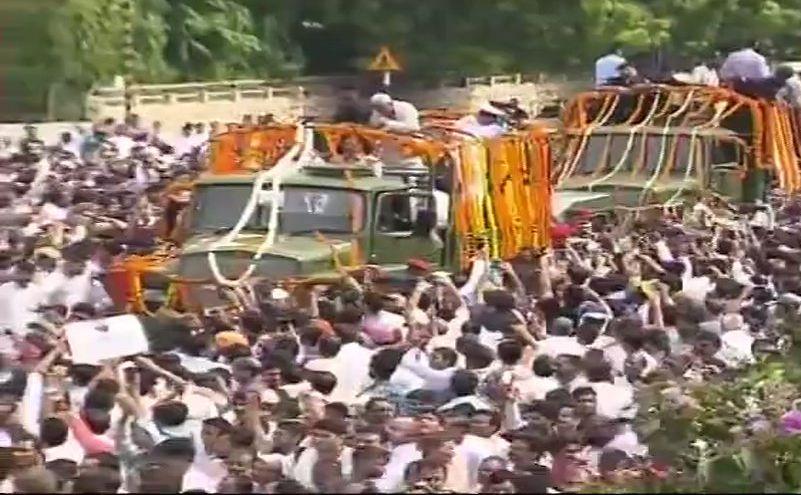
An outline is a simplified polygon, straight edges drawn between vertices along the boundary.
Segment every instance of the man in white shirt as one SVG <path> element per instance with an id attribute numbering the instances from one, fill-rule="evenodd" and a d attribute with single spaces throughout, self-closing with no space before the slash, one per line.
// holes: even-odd
<path id="1" fill-rule="evenodd" d="M 130 158 L 131 152 L 134 147 L 136 143 L 128 135 L 119 133 L 113 136 L 107 140 L 114 145 L 118 151 L 118 157 L 122 159 Z"/>
<path id="2" fill-rule="evenodd" d="M 390 459 L 384 469 L 383 476 L 375 483 L 379 491 L 389 493 L 399 491 L 402 487 L 405 469 L 408 464 L 423 457 L 416 444 L 411 438 L 412 434 L 419 428 L 413 418 L 402 417 L 393 419 L 387 427 L 391 450 Z"/>
<path id="3" fill-rule="evenodd" d="M 611 80 L 620 76 L 618 68 L 622 65 L 626 63 L 626 59 L 622 56 L 622 52 L 618 47 L 610 53 L 597 59 L 595 63 L 595 86 L 604 86 Z"/>
<path id="4" fill-rule="evenodd" d="M 30 140 L 23 145 L 22 150 L 25 155 L 25 159 L 36 172 L 33 180 L 30 185 L 28 196 L 34 196 L 38 197 L 43 193 L 42 189 L 51 174 L 51 164 L 44 152 L 44 145 L 41 141 L 35 140 Z"/>
<path id="5" fill-rule="evenodd" d="M 391 451 L 389 462 L 385 465 L 383 474 L 375 483 L 379 492 L 390 493 L 403 491 L 404 485 L 404 474 L 409 464 L 432 454 L 431 450 L 448 450 L 448 446 L 443 446 L 436 438 L 442 431 L 435 428 L 422 426 L 420 422 L 412 418 L 396 418 L 388 425 L 387 430 L 389 434 Z M 464 456 L 455 451 L 447 465 L 446 488 L 463 492 L 468 488 L 467 480 L 468 474 Z"/>
<path id="6" fill-rule="evenodd" d="M 182 483 L 182 490 L 202 489 L 212 493 L 216 492 L 217 486 L 229 474 L 225 461 L 230 453 L 230 441 L 229 437 L 233 428 L 229 423 L 221 418 L 213 418 L 203 422 L 201 435 L 195 436 L 194 441 L 196 449 L 195 456 L 192 464 L 184 475 Z"/>
<path id="7" fill-rule="evenodd" d="M 765 57 L 757 52 L 758 44 L 754 43 L 746 48 L 730 53 L 727 57 L 720 69 L 720 79 L 723 81 L 732 81 L 765 79 L 771 76 L 770 68 Z"/>
<path id="8" fill-rule="evenodd" d="M 707 295 L 714 290 L 716 285 L 712 278 L 706 275 L 694 276 L 692 264 L 689 257 L 685 256 L 679 259 L 685 267 L 682 276 L 682 294 L 691 299 L 698 301 L 704 301 Z"/>
<path id="9" fill-rule="evenodd" d="M 425 383 L 424 379 L 407 367 L 399 365 L 393 373 L 389 382 L 405 395 L 415 390 L 421 389 Z M 408 362 L 406 363 L 417 361 L 419 366 L 430 368 L 428 355 L 416 348 L 412 348 L 405 352 L 402 362 Z"/>
<path id="10" fill-rule="evenodd" d="M 693 69 L 691 73 L 692 79 L 695 84 L 715 87 L 719 86 L 719 78 L 715 69 L 711 68 L 704 62 L 699 62 Z"/>
<path id="11" fill-rule="evenodd" d="M 191 137 L 192 144 L 194 148 L 200 148 L 209 141 L 209 132 L 205 129 L 205 125 L 202 123 L 196 123 L 194 127 L 194 133 Z"/>
<path id="12" fill-rule="evenodd" d="M 721 317 L 720 324 L 722 333 L 721 336 L 721 348 L 716 357 L 724 362 L 731 368 L 737 368 L 752 363 L 754 359 L 752 348 L 755 339 L 749 330 L 741 314 L 737 313 L 727 313 Z"/>
<path id="13" fill-rule="evenodd" d="M 14 281 L 0 285 L 0 326 L 9 329 L 16 334 L 22 336 L 28 333 L 28 324 L 39 319 L 38 307 L 45 302 L 45 293 L 39 285 L 32 283 L 35 268 L 29 263 L 21 263 L 14 271 Z"/>
<path id="14" fill-rule="evenodd" d="M 331 400 L 344 402 L 349 404 L 355 401 L 358 394 L 370 384 L 369 365 L 374 351 L 365 347 L 358 342 L 356 330 L 347 330 L 340 330 L 339 334 L 343 337 L 343 343 L 336 357 L 336 371 L 331 371 L 337 376 L 337 385 L 330 395 Z"/>
<path id="15" fill-rule="evenodd" d="M 777 99 L 786 103 L 790 106 L 796 108 L 801 108 L 801 79 L 789 65 L 783 65 L 776 68 L 775 75 L 778 81 L 782 81 L 783 85 L 777 93 Z"/>
<path id="16" fill-rule="evenodd" d="M 42 420 L 41 425 L 40 438 L 44 446 L 42 452 L 46 462 L 50 462 L 56 460 L 69 460 L 81 464 L 85 456 L 84 450 L 81 446 L 75 439 L 68 426 L 62 419 L 54 417 L 50 417 Z"/>
<path id="17" fill-rule="evenodd" d="M 370 102 L 372 109 L 372 113 L 370 117 L 370 125 L 387 131 L 408 132 L 418 131 L 420 127 L 418 110 L 411 103 L 399 100 L 394 100 L 388 95 L 384 93 L 377 93 L 371 97 Z"/>
<path id="18" fill-rule="evenodd" d="M 173 144 L 173 153 L 175 157 L 180 158 L 193 152 L 196 140 L 192 132 L 192 125 L 188 123 L 181 128 L 181 135 Z"/>
<path id="19" fill-rule="evenodd" d="M 548 337 L 540 342 L 536 351 L 536 355 L 547 355 L 554 359 L 561 354 L 581 356 L 586 352 L 585 346 L 578 342 L 578 339 L 574 336 L 573 323 L 568 317 L 559 317 L 554 322 Z"/>
<path id="20" fill-rule="evenodd" d="M 471 432 L 463 436 L 461 442 L 456 446 L 455 455 L 463 457 L 467 465 L 467 470 L 470 486 L 474 486 L 478 480 L 478 468 L 481 462 L 488 457 L 497 456 L 507 459 L 510 445 L 509 442 L 505 440 L 496 434 L 486 434 L 490 432 L 471 431 Z M 486 418 L 492 415 L 488 413 L 478 413 L 472 420 L 473 423 L 482 421 L 482 417 Z"/>
<path id="21" fill-rule="evenodd" d="M 59 284 L 55 287 L 41 288 L 47 290 L 50 304 L 62 304 L 68 307 L 71 307 L 79 303 L 92 303 L 92 292 L 93 282 L 90 271 L 86 269 L 85 263 L 76 261 L 63 261 L 59 271 L 61 277 L 52 279 Z"/>
<path id="22" fill-rule="evenodd" d="M 455 123 L 455 127 L 462 131 L 481 138 L 492 138 L 500 136 L 504 133 L 504 129 L 499 123 L 499 119 L 505 116 L 504 112 L 488 103 L 484 103 L 475 114 L 464 117 Z"/>
<path id="23" fill-rule="evenodd" d="M 456 363 L 457 355 L 452 349 L 442 348 L 434 350 L 429 361 L 422 350 L 415 348 L 407 352 L 402 359 L 399 368 L 403 368 L 413 373 L 423 380 L 421 389 L 437 392 L 443 392 L 449 390 L 451 379 L 456 368 Z"/>
<path id="24" fill-rule="evenodd" d="M 75 157 L 80 157 L 81 142 L 80 135 L 77 140 L 71 131 L 66 131 L 61 134 L 59 144 L 57 145 L 59 149 L 63 152 L 71 154 Z"/>

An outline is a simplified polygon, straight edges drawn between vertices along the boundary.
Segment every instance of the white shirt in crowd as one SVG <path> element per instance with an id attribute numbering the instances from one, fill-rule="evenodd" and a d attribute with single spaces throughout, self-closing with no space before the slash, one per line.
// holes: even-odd
<path id="1" fill-rule="evenodd" d="M 83 139 L 76 135 L 72 133 L 72 139 L 69 143 L 61 145 L 61 149 L 72 154 L 76 157 L 81 157 L 81 146 Z"/>
<path id="2" fill-rule="evenodd" d="M 616 383 L 602 382 L 591 382 L 590 386 L 595 390 L 597 399 L 597 414 L 601 416 L 609 418 L 632 417 L 631 412 L 634 406 L 634 395 L 632 387 L 626 382 L 620 380 Z"/>
<path id="3" fill-rule="evenodd" d="M 174 152 L 174 157 L 180 157 L 191 153 L 196 145 L 196 139 L 194 135 L 186 136 L 181 135 L 173 144 Z"/>
<path id="4" fill-rule="evenodd" d="M 108 141 L 114 144 L 117 149 L 119 158 L 124 159 L 130 157 L 131 151 L 136 144 L 129 136 L 125 135 L 116 135 L 109 138 L 108 137 Z"/>
<path id="5" fill-rule="evenodd" d="M 330 395 L 330 400 L 336 402 L 353 403 L 361 391 L 365 389 L 370 383 L 369 368 L 370 361 L 375 351 L 367 348 L 356 342 L 352 342 L 342 345 L 337 355 L 332 360 L 330 364 L 330 371 L 336 375 L 337 383 Z M 307 368 L 313 369 L 317 366 L 312 361 L 307 364 Z"/>
<path id="6" fill-rule="evenodd" d="M 401 367 L 418 377 L 423 382 L 419 382 L 421 389 L 439 392 L 447 391 L 450 387 L 451 378 L 456 370 L 455 366 L 443 369 L 432 369 L 425 353 L 419 349 L 415 348 L 408 351 L 403 357 L 400 364 Z"/>
<path id="7" fill-rule="evenodd" d="M 25 287 L 20 287 L 16 282 L 8 282 L 0 285 L 0 328 L 10 329 L 16 335 L 23 336 L 28 333 L 28 324 L 39 319 L 38 307 L 45 302 L 46 293 L 41 286 L 32 282 Z"/>

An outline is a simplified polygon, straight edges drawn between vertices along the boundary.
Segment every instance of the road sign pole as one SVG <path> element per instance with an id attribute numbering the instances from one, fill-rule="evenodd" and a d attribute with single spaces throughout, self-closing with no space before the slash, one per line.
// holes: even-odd
<path id="1" fill-rule="evenodd" d="M 382 73 L 382 84 L 384 88 L 388 88 L 391 84 L 391 78 L 392 72 L 401 70 L 401 66 L 393 56 L 388 46 L 382 46 L 380 51 L 367 68 L 369 71 L 380 72 Z"/>

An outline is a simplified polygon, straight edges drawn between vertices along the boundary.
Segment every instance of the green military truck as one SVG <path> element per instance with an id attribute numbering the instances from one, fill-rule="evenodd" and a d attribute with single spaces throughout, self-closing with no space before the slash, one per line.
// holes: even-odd
<path id="1" fill-rule="evenodd" d="M 402 270 L 410 258 L 425 259 L 435 266 L 450 270 L 458 267 L 456 236 L 452 227 L 448 194 L 432 188 L 431 173 L 427 170 L 385 169 L 379 177 L 371 167 L 357 167 L 315 162 L 281 178 L 279 194 L 273 193 L 271 182 L 264 182 L 255 207 L 243 227 L 233 238 L 226 239 L 245 211 L 256 182 L 256 174 L 201 174 L 194 183 L 192 198 L 183 213 L 176 232 L 182 240 L 181 245 L 171 256 L 154 261 L 139 273 L 142 297 L 150 308 L 165 304 L 170 284 L 181 281 L 183 298 L 194 306 L 207 308 L 223 305 L 218 288 L 248 272 L 253 279 L 279 280 L 310 278 L 325 280 L 338 276 L 337 262 L 351 266 L 374 264 L 387 271 Z M 264 247 L 265 239 L 269 234 L 271 208 L 279 208 L 277 227 L 272 244 Z M 118 270 L 131 271 L 131 263 L 118 266 Z M 130 304 L 135 296 L 129 293 L 126 303 Z"/>
<path id="2" fill-rule="evenodd" d="M 290 283 L 337 279 L 341 267 L 376 265 L 389 272 L 404 269 L 410 259 L 423 259 L 440 270 L 459 271 L 483 244 L 497 257 L 510 257 L 527 248 L 543 248 L 549 243 L 551 200 L 549 149 L 547 135 L 539 131 L 523 131 L 489 141 L 475 140 L 465 143 L 439 135 L 395 135 L 372 129 L 349 127 L 320 128 L 306 126 L 303 138 L 296 136 L 289 152 L 284 152 L 288 140 L 286 130 L 244 129 L 241 135 L 225 134 L 219 137 L 209 170 L 191 183 L 191 199 L 176 217 L 164 218 L 175 246 L 158 254 L 128 257 L 111 269 L 116 280 L 115 301 L 137 311 L 146 309 L 143 301 L 173 300 L 169 291 L 196 307 L 210 307 L 219 302 L 219 288 L 250 278 Z M 276 156 L 273 144 L 283 149 L 277 162 L 266 162 L 258 152 Z M 327 143 L 323 150 L 319 144 L 321 134 Z"/>
<path id="3" fill-rule="evenodd" d="M 760 200 L 769 186 L 764 164 L 755 141 L 766 130 L 755 125 L 755 107 L 766 104 L 750 100 L 729 90 L 718 88 L 654 85 L 630 88 L 609 88 L 577 96 L 566 111 L 562 154 L 555 176 L 555 198 L 570 197 L 570 209 L 610 210 L 616 207 L 636 207 L 650 205 L 677 205 L 703 191 L 711 192 L 735 202 Z M 567 212 L 567 207 L 555 206 L 555 211 Z"/>
<path id="4" fill-rule="evenodd" d="M 345 262 L 356 257 L 357 262 L 381 265 L 401 264 L 412 258 L 424 258 L 436 265 L 450 268 L 453 237 L 446 226 L 426 223 L 430 217 L 419 212 L 437 212 L 437 200 L 448 202 L 447 195 L 410 184 L 409 177 L 420 177 L 424 172 L 377 176 L 368 168 L 320 164 L 305 167 L 281 180 L 280 196 L 262 201 L 247 221 L 245 229 L 230 242 L 220 245 L 218 240 L 238 222 L 254 186 L 254 175 L 203 175 L 196 181 L 193 201 L 185 221 L 187 234 L 177 266 L 177 274 L 187 279 L 201 279 L 213 277 L 208 262 L 208 252 L 216 251 L 220 272 L 227 278 L 236 278 L 243 273 L 262 244 L 269 225 L 270 209 L 277 205 L 280 209 L 277 235 L 274 242 L 256 263 L 254 275 L 277 279 L 299 275 L 317 274 L 334 270 L 332 247 Z M 448 205 L 439 205 L 439 210 L 447 212 Z M 265 193 L 270 192 L 270 184 L 265 184 Z"/>

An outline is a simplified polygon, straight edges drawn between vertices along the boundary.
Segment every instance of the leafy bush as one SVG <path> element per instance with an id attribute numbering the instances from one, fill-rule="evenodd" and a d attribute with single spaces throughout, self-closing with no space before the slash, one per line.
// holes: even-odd
<path id="1" fill-rule="evenodd" d="M 648 444 L 655 461 L 671 466 L 666 477 L 656 477 L 645 473 L 618 486 L 588 486 L 586 490 L 594 492 L 732 492 L 736 493 L 757 492 L 776 493 L 801 491 L 801 437 L 782 432 L 782 416 L 796 407 L 795 403 L 801 396 L 801 348 L 795 347 L 784 356 L 764 359 L 736 376 L 721 377 L 711 382 L 690 385 L 665 382 L 651 385 L 640 391 L 641 410 L 635 426 L 643 441 Z"/>

